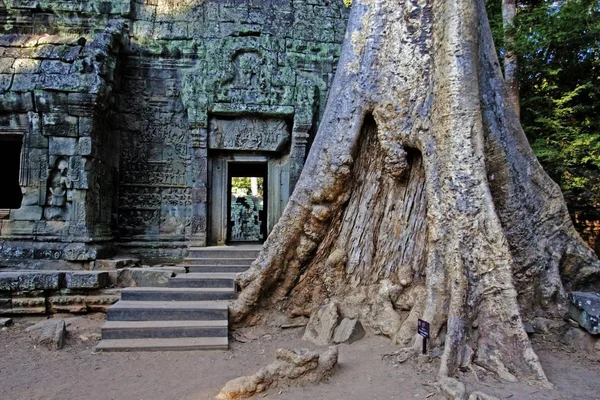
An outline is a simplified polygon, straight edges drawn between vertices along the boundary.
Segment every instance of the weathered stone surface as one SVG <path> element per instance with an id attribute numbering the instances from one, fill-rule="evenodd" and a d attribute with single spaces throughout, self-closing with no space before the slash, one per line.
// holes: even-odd
<path id="1" fill-rule="evenodd" d="M 338 360 L 338 348 L 334 346 L 323 353 L 312 352 L 307 349 L 278 349 L 276 354 L 277 360 L 253 375 L 237 378 L 227 382 L 216 398 L 222 400 L 226 400 L 251 397 L 266 390 L 270 387 L 280 384 L 296 384 L 317 383 L 330 376 L 333 372 Z"/>
<path id="2" fill-rule="evenodd" d="M 173 277 L 176 275 L 174 271 L 170 269 L 156 268 L 131 268 L 131 277 L 138 287 L 167 287 L 169 278 Z"/>
<path id="3" fill-rule="evenodd" d="M 52 313 L 61 313 L 65 312 L 72 313 L 99 312 L 107 312 L 105 310 L 120 299 L 120 291 L 110 290 L 101 290 L 88 293 L 71 294 L 67 293 L 50 296 L 47 300 L 48 306 L 48 311 Z"/>
<path id="4" fill-rule="evenodd" d="M 571 292 L 569 295 L 569 313 L 570 317 L 577 321 L 582 328 L 586 329 L 591 334 L 597 335 L 600 334 L 600 293 L 582 292 Z"/>
<path id="5" fill-rule="evenodd" d="M 121 257 L 123 258 L 117 258 L 100 260 L 96 260 L 94 267 L 94 269 L 99 270 L 112 270 L 119 269 L 127 267 L 135 267 L 139 265 L 140 261 L 138 258 Z"/>
<path id="6" fill-rule="evenodd" d="M 24 239 L 47 244 L 61 244 L 58 259 L 80 263 L 113 256 L 98 253 L 83 243 L 106 243 L 114 238 L 111 223 L 118 222 L 119 234 L 132 250 L 154 262 L 170 259 L 178 263 L 187 243 L 207 244 L 207 223 L 209 147 L 247 152 L 260 150 L 273 168 L 270 188 L 278 188 L 267 211 L 268 227 L 274 226 L 283 210 L 303 165 L 311 133 L 324 107 L 328 89 L 339 54 L 348 12 L 342 4 L 323 1 L 268 4 L 235 1 L 167 2 L 139 5 L 123 0 L 107 2 L 43 2 L 44 13 L 31 19 L 32 2 L 12 2 L 0 10 L 7 23 L 0 39 L 0 113 L 27 116 L 17 134 L 31 133 L 24 142 L 20 186 L 24 194 L 23 208 L 13 210 L 0 232 L 0 241 Z M 41 265 L 36 253 L 21 253 L 19 264 L 31 268 Z M 17 265 L 13 255 L 0 254 L 0 261 L 10 258 Z M 313 32 L 313 25 L 322 27 Z"/>
<path id="7" fill-rule="evenodd" d="M 365 331 L 361 323 L 356 319 L 344 318 L 336 328 L 333 337 L 333 343 L 346 343 L 350 344 L 358 340 L 362 339 L 365 335 Z"/>
<path id="8" fill-rule="evenodd" d="M 17 272 L 0 272 L 0 291 L 8 291 L 8 292 L 19 289 L 19 278 L 20 274 Z"/>
<path id="9" fill-rule="evenodd" d="M 209 140 L 208 144 L 210 149 L 236 150 L 279 151 L 290 139 L 290 133 L 284 119 L 244 118 L 239 118 L 234 120 L 220 119 L 210 119 L 209 130 Z"/>
<path id="10" fill-rule="evenodd" d="M 57 320 L 50 320 L 45 323 L 41 328 L 38 343 L 46 346 L 53 349 L 62 349 L 64 346 L 66 338 L 67 330 L 65 321 L 61 319 Z"/>
<path id="11" fill-rule="evenodd" d="M 320 346 L 325 346 L 331 342 L 334 331 L 338 325 L 339 321 L 338 306 L 337 302 L 330 302 L 322 307 L 314 313 L 312 314 L 303 336 L 303 340 L 306 340 Z"/>
<path id="12" fill-rule="evenodd" d="M 109 282 L 108 272 L 104 271 L 75 271 L 71 272 L 67 272 L 65 275 L 66 287 L 70 289 L 77 289 L 81 288 L 88 289 L 92 289 L 103 288 L 107 286 Z"/>
<path id="13" fill-rule="evenodd" d="M 14 295 L 11 300 L 11 306 L 10 310 L 6 312 L 6 314 L 17 315 L 29 315 L 44 314 L 47 312 L 46 305 L 46 298 L 42 295 L 33 296 L 27 295 Z"/>
<path id="14" fill-rule="evenodd" d="M 19 290 L 24 291 L 22 290 L 51 289 L 58 289 L 64 285 L 64 279 L 65 273 L 61 271 L 24 271 L 19 273 Z"/>
<path id="15" fill-rule="evenodd" d="M 579 328 L 571 328 L 564 334 L 563 341 L 574 349 L 590 353 L 595 351 L 595 347 L 597 342 L 599 342 L 599 339 Z"/>
<path id="16" fill-rule="evenodd" d="M 531 322 L 533 328 L 535 333 L 547 333 L 558 330 L 564 327 L 565 323 L 564 321 L 545 318 L 539 317 L 535 317 Z"/>

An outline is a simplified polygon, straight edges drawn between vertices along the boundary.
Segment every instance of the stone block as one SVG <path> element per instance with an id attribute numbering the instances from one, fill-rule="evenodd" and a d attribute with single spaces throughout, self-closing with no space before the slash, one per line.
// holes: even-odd
<path id="1" fill-rule="evenodd" d="M 28 237 L 33 235 L 34 228 L 36 223 L 32 221 L 23 221 L 5 220 L 7 221 L 2 221 L 1 236 L 9 237 L 12 236 L 24 236 Z"/>
<path id="2" fill-rule="evenodd" d="M 68 137 L 51 137 L 49 140 L 49 155 L 64 155 L 69 156 L 77 154 L 77 144 L 78 142 L 76 138 Z"/>
<path id="3" fill-rule="evenodd" d="M 19 290 L 19 278 L 20 272 L 0 272 L 0 291 L 7 292 L 15 291 Z M 4 296 L 0 296 L 1 297 L 5 298 Z"/>
<path id="4" fill-rule="evenodd" d="M 13 297 L 12 300 L 11 308 L 9 313 L 15 315 L 46 314 L 46 298 L 42 296 L 43 297 L 30 297 L 26 296 L 24 297 Z"/>
<path id="5" fill-rule="evenodd" d="M 40 83 L 40 77 L 38 74 L 23 73 L 14 75 L 11 87 L 11 91 L 16 92 L 22 92 L 33 91 Z"/>
<path id="6" fill-rule="evenodd" d="M 89 136 L 85 136 L 87 137 L 83 137 L 79 138 L 78 148 L 79 150 L 79 154 L 82 156 L 87 156 L 92 155 L 92 138 Z"/>
<path id="7" fill-rule="evenodd" d="M 43 60 L 40 66 L 40 72 L 46 74 L 68 74 L 72 65 L 58 60 Z"/>
<path id="8" fill-rule="evenodd" d="M 0 74 L 0 93 L 3 93 L 9 90 L 10 87 L 12 82 L 13 75 L 9 74 Z"/>
<path id="9" fill-rule="evenodd" d="M 58 92 L 50 92 L 37 90 L 34 94 L 35 104 L 38 112 L 47 113 L 65 112 L 68 108 L 68 104 L 67 101 L 68 97 L 66 93 Z"/>
<path id="10" fill-rule="evenodd" d="M 346 343 L 350 344 L 358 340 L 362 339 L 365 335 L 365 331 L 362 325 L 358 320 L 354 319 L 344 318 L 340 323 L 335 330 L 333 337 L 333 342 L 338 343 Z"/>
<path id="11" fill-rule="evenodd" d="M 29 111 L 33 110 L 33 103 L 32 96 L 28 93 L 20 93 L 10 92 L 3 94 L 0 98 L 0 111 L 8 112 L 23 111 Z"/>
<path id="12" fill-rule="evenodd" d="M 102 312 L 106 313 L 108 308 L 113 304 L 120 300 L 120 290 L 106 290 L 101 292 L 98 294 L 90 295 L 86 297 L 86 305 L 89 312 Z"/>
<path id="13" fill-rule="evenodd" d="M 82 313 L 87 312 L 87 307 L 85 299 L 87 297 L 84 295 L 55 295 L 48 297 L 48 311 L 52 313 Z"/>
<path id="14" fill-rule="evenodd" d="M 579 323 L 579 325 L 590 333 L 596 335 L 600 334 L 600 293 L 586 292 L 572 292 L 568 294 L 569 304 L 569 316 Z"/>
<path id="15" fill-rule="evenodd" d="M 19 290 L 23 291 L 30 290 L 43 290 L 58 289 L 64 286 L 65 273 L 61 271 L 24 271 L 19 273 Z"/>
<path id="16" fill-rule="evenodd" d="M 176 275 L 171 269 L 155 268 L 131 268 L 131 277 L 138 287 L 167 287 L 168 285 L 169 278 L 173 277 Z"/>
<path id="17" fill-rule="evenodd" d="M 4 327 L 8 326 L 12 324 L 12 319 L 10 318 L 0 318 L 0 327 Z"/>
<path id="18" fill-rule="evenodd" d="M 104 271 L 74 271 L 72 272 L 66 272 L 65 277 L 66 287 L 70 289 L 92 289 L 103 288 L 108 285 L 109 279 L 108 272 Z"/>
<path id="19" fill-rule="evenodd" d="M 57 320 L 50 320 L 45 323 L 42 327 L 40 331 L 40 335 L 38 339 L 38 343 L 46 346 L 53 349 L 62 349 L 65 343 L 67 330 L 65 321 L 61 319 Z"/>
<path id="20" fill-rule="evenodd" d="M 18 74 L 35 74 L 39 72 L 40 66 L 40 61 L 35 59 L 27 58 L 19 58 L 14 61 L 13 68 L 14 72 Z"/>
<path id="21" fill-rule="evenodd" d="M 12 299 L 10 295 L 10 292 L 4 292 L 4 294 L 3 295 L 1 291 L 0 293 L 0 314 L 7 313 L 11 310 L 12 306 Z"/>
<path id="22" fill-rule="evenodd" d="M 2 57 L 4 58 L 0 58 L 0 74 L 9 74 L 9 75 L 14 73 L 13 62 L 14 64 L 14 59 L 6 57 Z"/>
<path id="23" fill-rule="evenodd" d="M 29 206 L 23 206 L 18 209 L 14 209 L 10 211 L 10 219 L 17 221 L 38 221 L 42 219 L 43 207 L 35 205 Z"/>
<path id="24" fill-rule="evenodd" d="M 140 259 L 135 258 L 122 257 L 124 258 L 117 258 L 100 260 L 96 260 L 94 268 L 96 270 L 114 270 L 129 267 L 135 267 L 140 264 Z"/>

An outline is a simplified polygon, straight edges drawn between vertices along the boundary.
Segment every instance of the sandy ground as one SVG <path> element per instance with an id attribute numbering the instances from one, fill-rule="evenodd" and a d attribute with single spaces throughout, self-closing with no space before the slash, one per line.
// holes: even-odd
<path id="1" fill-rule="evenodd" d="M 32 334 L 24 330 L 41 319 L 31 318 L 17 319 L 11 327 L 0 331 L 0 399 L 5 400 L 83 400 L 197 400 L 212 399 L 227 381 L 242 375 L 250 375 L 273 360 L 276 348 L 315 348 L 301 339 L 302 329 L 280 331 L 276 328 L 257 328 L 239 331 L 235 334 L 251 340 L 245 343 L 233 341 L 229 351 L 106 353 L 95 353 L 94 348 L 104 314 L 68 318 L 69 338 L 64 350 L 54 351 L 36 345 Z M 408 361 L 399 365 L 382 359 L 382 355 L 397 350 L 386 338 L 368 336 L 354 344 L 340 346 L 339 368 L 327 383 L 302 387 L 280 387 L 258 395 L 254 398 L 297 400 L 312 399 L 421 399 L 438 400 L 443 399 L 432 384 L 435 379 L 436 361 Z M 570 351 L 538 338 L 536 347 L 547 375 L 557 388 L 550 390 L 519 384 L 504 383 L 479 372 L 476 382 L 475 372 L 467 372 L 461 378 L 470 390 L 479 389 L 503 399 L 529 399 L 550 400 L 567 399 L 600 400 L 600 363 L 586 358 L 583 354 Z"/>

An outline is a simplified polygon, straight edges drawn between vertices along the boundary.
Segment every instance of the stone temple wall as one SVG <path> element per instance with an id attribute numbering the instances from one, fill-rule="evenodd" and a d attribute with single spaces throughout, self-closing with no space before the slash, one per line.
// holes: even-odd
<path id="1" fill-rule="evenodd" d="M 0 135 L 23 135 L 20 184 L 24 195 L 21 209 L 11 210 L 8 218 L 0 221 L 0 267 L 42 268 L 53 263 L 77 263 L 87 269 L 95 259 L 109 256 L 117 250 L 152 259 L 181 258 L 187 246 L 207 244 L 210 157 L 240 149 L 209 140 L 212 122 L 241 120 L 238 131 L 250 136 L 264 133 L 247 133 L 252 119 L 285 121 L 290 127 L 290 134 L 277 149 L 248 145 L 247 154 L 267 154 L 279 165 L 276 170 L 291 191 L 300 173 L 307 148 L 317 127 L 339 55 L 347 14 L 341 0 L 145 0 L 115 1 L 78 0 L 66 1 L 0 0 Z"/>

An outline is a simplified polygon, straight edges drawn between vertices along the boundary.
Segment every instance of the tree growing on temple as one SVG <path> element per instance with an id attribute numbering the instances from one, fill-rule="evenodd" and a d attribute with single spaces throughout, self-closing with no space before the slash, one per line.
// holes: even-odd
<path id="1" fill-rule="evenodd" d="M 292 316 L 310 316 L 324 303 L 335 301 L 342 315 L 359 319 L 371 329 L 416 352 L 422 344 L 415 331 L 418 317 L 431 322 L 432 346 L 444 346 L 439 375 L 448 393 L 460 365 L 467 359 L 503 378 L 549 385 L 522 324 L 534 316 L 562 317 L 567 289 L 600 289 L 600 263 L 574 230 L 558 186 L 545 173 L 534 156 L 509 101 L 488 24 L 483 0 L 354 0 L 342 53 L 325 113 L 298 184 L 285 211 L 250 270 L 237 276 L 243 290 L 229 311 L 235 323 L 253 323 L 277 310 Z"/>

